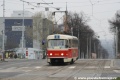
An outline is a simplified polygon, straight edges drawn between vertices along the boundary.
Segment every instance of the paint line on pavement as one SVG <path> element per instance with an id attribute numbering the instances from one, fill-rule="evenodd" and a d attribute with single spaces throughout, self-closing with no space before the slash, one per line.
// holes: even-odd
<path id="1" fill-rule="evenodd" d="M 120 70 L 112 70 L 115 71 L 113 72 L 120 73 Z"/>
<path id="2" fill-rule="evenodd" d="M 69 68 L 71 69 L 77 67 L 75 66 L 70 66 Z"/>
<path id="3" fill-rule="evenodd" d="M 41 68 L 41 66 L 37 66 L 34 68 L 39 69 Z"/>

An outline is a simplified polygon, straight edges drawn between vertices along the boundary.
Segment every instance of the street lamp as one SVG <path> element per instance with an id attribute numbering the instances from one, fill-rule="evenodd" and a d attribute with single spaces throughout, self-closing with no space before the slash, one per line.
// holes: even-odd
<path id="1" fill-rule="evenodd" d="M 22 18 L 23 16 L 22 23 L 22 38 L 21 36 L 22 40 L 21 39 L 22 46 L 21 44 L 22 51 L 21 51 L 23 55 L 24 53 L 24 40 L 25 42 L 24 35 L 25 28 L 24 21 L 24 9 L 25 11 L 24 6 L 24 2 L 26 1 L 23 0 L 19 0 L 23 2 L 23 13 Z M 35 8 L 30 8 L 33 9 Z"/>
<path id="2" fill-rule="evenodd" d="M 116 27 L 116 53 L 115 54 L 117 55 L 115 55 L 117 59 L 118 51 L 118 27 Z"/>
<path id="3" fill-rule="evenodd" d="M 97 43 L 96 39 L 99 38 L 100 38 L 100 36 L 94 35 L 93 38 L 94 38 L 93 45 L 93 50 L 96 55 L 97 55 Z M 91 56 L 93 56 L 92 53 Z M 99 44 L 99 43 L 98 42 L 98 44 Z M 98 55 L 98 57 L 99 57 L 99 56 Z"/>
<path id="4" fill-rule="evenodd" d="M 22 26 L 22 39 L 21 43 L 22 41 L 22 47 L 21 45 L 22 51 L 22 55 L 24 52 L 24 27 L 25 29 L 24 22 L 24 1 L 22 0 L 20 1 L 23 1 L 23 13 Z"/>
<path id="5" fill-rule="evenodd" d="M 2 59 L 4 62 L 4 57 L 5 47 L 4 43 L 5 45 L 5 0 L 3 0 L 3 29 L 2 33 L 3 37 L 3 41 L 2 44 L 3 42 L 2 47 Z"/>

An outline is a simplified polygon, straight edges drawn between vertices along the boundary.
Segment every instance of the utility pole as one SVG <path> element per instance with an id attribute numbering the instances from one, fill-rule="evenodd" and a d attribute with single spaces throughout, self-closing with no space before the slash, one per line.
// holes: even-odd
<path id="1" fill-rule="evenodd" d="M 27 2 L 23 0 L 19 0 L 23 2 L 23 6 L 22 19 L 22 33 L 21 40 L 22 38 L 21 43 L 21 49 L 22 57 L 23 59 L 24 51 L 24 46 L 25 42 L 24 44 L 25 39 L 24 34 L 25 29 L 24 22 L 24 2 Z"/>
<path id="2" fill-rule="evenodd" d="M 73 37 L 73 28 L 71 26 L 71 34 Z"/>
<path id="3" fill-rule="evenodd" d="M 117 59 L 118 51 L 118 27 L 116 27 L 116 57 Z"/>
<path id="4" fill-rule="evenodd" d="M 116 38 L 116 35 L 115 37 L 116 33 L 114 33 L 114 51 L 115 55 L 114 53 L 114 58 L 116 58 L 116 40 L 115 42 Z"/>
<path id="5" fill-rule="evenodd" d="M 67 14 L 67 1 L 66 3 L 66 10 L 65 15 L 66 13 L 65 17 L 66 15 L 65 25 L 65 29 L 64 29 L 66 33 L 67 31 L 68 26 L 67 23 L 67 17 L 68 19 Z"/>
<path id="6" fill-rule="evenodd" d="M 2 33 L 3 37 L 3 39 L 2 50 L 3 55 L 2 53 L 2 59 L 4 62 L 4 58 L 5 48 L 5 0 L 3 0 L 3 32 L 2 30 L 3 34 Z"/>
<path id="7" fill-rule="evenodd" d="M 87 48 L 87 56 L 86 54 L 88 60 L 89 51 L 88 50 L 88 33 L 87 35 L 87 46 L 86 44 Z"/>
<path id="8" fill-rule="evenodd" d="M 78 26 L 78 53 L 80 59 L 80 31 Z"/>
<path id="9" fill-rule="evenodd" d="M 89 50 L 89 58 L 91 58 L 91 35 L 90 38 L 89 43 L 90 41 L 89 45 L 90 43 L 89 47 L 90 45 Z"/>
<path id="10" fill-rule="evenodd" d="M 95 44 L 96 45 L 94 40 L 94 52 L 96 55 L 96 49 L 95 46 L 96 48 Z"/>
<path id="11" fill-rule="evenodd" d="M 24 33 L 25 29 L 24 22 L 24 2 L 26 1 L 21 0 L 23 3 L 23 13 L 22 26 L 22 42 L 21 40 L 22 44 L 22 48 L 21 46 L 22 50 L 22 57 L 24 54 Z"/>

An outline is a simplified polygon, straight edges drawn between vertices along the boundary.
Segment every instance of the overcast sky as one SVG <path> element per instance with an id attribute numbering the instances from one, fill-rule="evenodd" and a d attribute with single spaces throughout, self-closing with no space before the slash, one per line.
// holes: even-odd
<path id="1" fill-rule="evenodd" d="M 31 3 L 31 4 L 36 6 L 36 3 L 45 3 L 43 2 L 51 3 L 53 2 L 53 4 L 51 4 L 51 6 L 41 4 L 42 7 L 36 8 L 34 6 L 35 10 L 30 10 L 30 8 L 34 7 L 25 3 L 25 10 L 32 11 L 33 13 L 41 11 L 44 11 L 44 7 L 56 7 L 56 8 L 59 7 L 61 11 L 66 9 L 66 1 L 67 3 L 68 11 L 75 12 L 79 12 L 77 13 L 83 12 L 87 15 L 86 16 L 90 17 L 91 21 L 90 19 L 89 24 L 91 27 L 91 28 L 95 30 L 96 34 L 100 35 L 101 40 L 102 39 L 106 39 L 105 38 L 105 36 L 111 36 L 111 34 L 109 34 L 108 26 L 109 27 L 108 19 L 112 19 L 114 16 L 117 10 L 119 10 L 120 6 L 120 0 L 63 0 L 65 1 L 61 0 L 24 0 L 26 1 Z M 19 0 L 5 0 L 5 16 L 11 16 L 11 13 L 15 10 L 22 10 L 22 2 Z M 3 0 L 0 0 L 0 6 L 1 4 L 0 9 L 1 13 L 0 14 L 1 18 L 3 16 L 2 12 L 3 10 L 2 6 L 3 2 Z M 50 9 L 49 11 L 55 11 L 55 9 L 51 8 Z M 111 37 L 106 37 L 107 38 L 113 38 Z M 93 6 L 93 10 L 92 8 Z"/>
<path id="2" fill-rule="evenodd" d="M 55 8 L 59 7 L 61 11 L 66 9 L 66 3 L 67 1 L 67 5 L 68 11 L 75 12 L 79 12 L 77 13 L 83 12 L 87 15 L 86 16 L 90 17 L 90 20 L 88 24 L 92 27 L 91 28 L 97 33 L 95 34 L 100 36 L 100 39 L 104 40 L 106 42 L 103 44 L 109 45 L 109 39 L 114 39 L 112 34 L 109 31 L 109 26 L 108 19 L 112 19 L 115 15 L 115 14 L 120 8 L 120 0 L 24 0 L 31 3 L 29 4 L 35 5 L 36 7 L 36 3 L 42 3 L 40 2 L 45 3 L 43 2 L 52 3 L 52 2 L 54 3 L 50 5 L 46 5 L 40 4 L 42 5 L 38 8 L 34 7 L 35 9 L 36 10 L 31 10 L 28 8 L 33 8 L 33 6 L 29 5 L 26 3 L 25 4 L 25 10 L 32 11 L 33 13 L 41 11 L 44 11 L 45 8 L 43 7 L 51 7 L 49 10 L 50 11 L 54 11 L 56 10 L 52 8 L 53 7 L 57 7 Z M 12 12 L 16 10 L 22 10 L 22 6 L 23 6 L 21 1 L 19 0 L 5 0 L 5 16 L 11 16 Z M 1 18 L 3 16 L 2 12 L 3 10 L 2 6 L 3 2 L 3 0 L 0 0 L 0 16 Z M 62 12 L 61 15 L 63 15 Z M 110 46 L 112 47 L 111 44 Z M 92 8 L 93 6 L 93 10 Z M 59 16 L 60 18 L 60 15 Z"/>

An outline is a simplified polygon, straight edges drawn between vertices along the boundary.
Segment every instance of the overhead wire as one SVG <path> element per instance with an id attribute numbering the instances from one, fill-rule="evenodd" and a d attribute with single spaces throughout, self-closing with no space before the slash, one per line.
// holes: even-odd
<path id="1" fill-rule="evenodd" d="M 56 9 L 56 8 L 48 4 L 44 1 L 45 0 L 41 0 L 45 3 L 47 4 L 45 5 L 47 5 L 51 7 L 52 8 Z M 53 3 L 52 2 L 52 4 L 53 4 Z"/>
<path id="2" fill-rule="evenodd" d="M 111 2 L 111 3 L 100 3 L 98 2 L 98 3 L 94 3 L 93 5 L 99 6 L 99 5 L 106 5 L 106 4 L 119 4 L 120 2 Z M 80 4 L 79 6 L 67 6 L 71 8 L 75 8 L 75 7 L 85 7 L 85 6 L 91 6 L 92 5 L 86 4 L 86 5 L 83 5 L 81 6 Z M 65 7 L 61 7 L 61 8 L 65 8 Z M 99 3 L 99 4 L 98 4 Z"/>
<path id="3" fill-rule="evenodd" d="M 91 0 L 89 0 L 90 3 L 92 7 L 92 17 L 95 19 L 100 22 L 100 26 L 98 27 L 101 27 L 105 34 L 106 35 L 107 35 L 105 31 L 102 27 L 101 24 L 101 20 L 97 19 L 93 14 L 93 5 L 94 5 Z M 105 35 L 105 39 L 107 46 L 109 42 L 108 43 L 107 38 Z"/>

